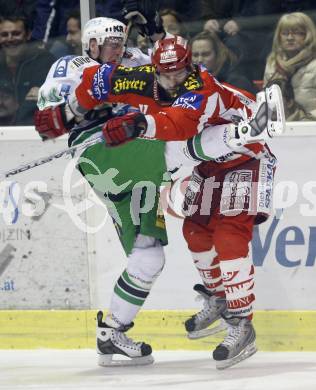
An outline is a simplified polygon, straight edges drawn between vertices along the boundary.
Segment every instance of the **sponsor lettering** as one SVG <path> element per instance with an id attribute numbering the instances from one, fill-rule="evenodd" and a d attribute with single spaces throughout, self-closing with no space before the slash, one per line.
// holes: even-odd
<path id="1" fill-rule="evenodd" d="M 196 94 L 192 93 L 188 93 L 176 99 L 172 106 L 175 107 L 181 107 L 187 109 L 191 109 L 195 110 L 199 109 L 203 100 L 203 96 L 201 95 Z"/>
<path id="2" fill-rule="evenodd" d="M 30 230 L 26 229 L 18 228 L 5 228 L 0 230 L 0 241 L 4 243 L 8 241 L 13 241 L 30 240 L 31 238 L 31 234 Z"/>
<path id="3" fill-rule="evenodd" d="M 177 60 L 177 55 L 176 51 L 172 50 L 168 50 L 166 51 L 161 53 L 160 58 L 160 62 L 163 63 L 173 62 Z"/>
<path id="4" fill-rule="evenodd" d="M 253 238 L 251 242 L 254 266 L 262 267 L 265 261 L 267 261 L 273 257 L 281 266 L 289 268 L 306 266 L 307 267 L 314 267 L 316 258 L 316 226 L 309 226 L 307 232 L 307 237 L 299 226 L 288 226 L 277 233 L 277 229 L 280 219 L 276 217 L 274 217 L 267 232 L 261 234 L 259 226 L 254 226 Z M 293 245 L 307 249 L 307 254 L 303 257 L 295 258 L 289 249 L 291 249 Z M 271 255 L 267 256 L 271 248 L 273 248 Z"/>
<path id="5" fill-rule="evenodd" d="M 212 278 L 213 274 L 212 276 L 212 270 L 204 269 L 199 269 L 199 272 L 201 276 L 207 279 L 210 278 Z"/>
<path id="6" fill-rule="evenodd" d="M 106 99 L 108 95 L 109 91 L 109 78 L 111 74 L 114 67 L 114 65 L 103 64 L 97 71 L 93 78 L 92 89 L 92 93 L 94 97 L 98 100 Z"/>
<path id="7" fill-rule="evenodd" d="M 15 291 L 16 288 L 15 287 L 14 280 L 12 279 L 10 280 L 6 280 L 1 284 L 0 285 L 0 291 Z"/>
<path id="8" fill-rule="evenodd" d="M 215 159 L 214 161 L 218 163 L 222 163 L 228 161 L 230 161 L 236 158 L 237 158 L 238 155 L 233 152 L 229 152 L 231 153 L 228 153 Z"/>
<path id="9" fill-rule="evenodd" d="M 115 25 L 114 27 L 113 25 L 113 30 L 114 32 L 118 32 L 122 33 L 124 32 L 123 27 L 124 26 L 119 25 Z"/>
<path id="10" fill-rule="evenodd" d="M 23 215 L 34 218 L 42 215 L 48 206 L 44 198 L 44 193 L 47 193 L 47 186 L 45 182 L 36 181 L 32 181 L 26 184 L 23 191 L 19 183 L 3 181 L 0 186 L 0 213 L 6 225 L 12 225 L 17 223 L 21 215 Z M 0 231 L 0 240 L 3 239 L 3 232 Z M 10 239 L 10 233 L 8 232 L 6 239 Z"/>
<path id="11" fill-rule="evenodd" d="M 258 199 L 259 211 L 268 212 L 270 208 L 272 199 L 273 189 L 273 172 L 276 164 L 276 160 L 273 156 L 266 154 L 264 159 L 261 160 L 259 176 L 259 183 Z"/>
<path id="12" fill-rule="evenodd" d="M 234 91 L 236 95 L 239 99 L 244 105 L 249 106 L 254 102 L 252 101 L 244 95 L 235 91 Z"/>
<path id="13" fill-rule="evenodd" d="M 254 300 L 252 295 L 241 298 L 234 300 L 227 300 L 227 307 L 230 309 L 239 309 L 244 308 L 250 305 L 253 301 Z M 226 288 L 226 293 L 228 292 Z M 243 311 L 244 310 L 240 311 L 243 312 Z"/>
<path id="14" fill-rule="evenodd" d="M 123 91 L 135 90 L 138 91 L 143 91 L 147 83 L 146 81 L 138 80 L 134 78 L 135 79 L 130 80 L 126 78 L 122 78 L 115 80 L 113 88 L 114 93 L 119 93 Z"/>
<path id="15" fill-rule="evenodd" d="M 77 57 L 72 60 L 72 64 L 76 66 L 77 67 L 79 67 L 85 64 L 90 63 L 91 63 L 91 59 L 88 57 Z"/>

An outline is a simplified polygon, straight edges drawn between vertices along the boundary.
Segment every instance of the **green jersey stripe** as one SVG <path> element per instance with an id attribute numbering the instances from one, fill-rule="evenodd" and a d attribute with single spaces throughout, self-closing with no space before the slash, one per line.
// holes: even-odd
<path id="1" fill-rule="evenodd" d="M 141 290 L 145 292 L 149 292 L 150 290 L 151 289 L 146 289 L 142 287 L 139 286 L 131 280 L 127 272 L 127 270 L 124 270 L 124 271 L 121 276 L 122 278 L 125 282 L 126 283 L 138 289 L 139 290 Z"/>
<path id="2" fill-rule="evenodd" d="M 129 295 L 125 292 L 118 287 L 120 286 L 115 285 L 114 290 L 114 291 L 119 297 L 128 302 L 138 306 L 142 306 L 145 300 L 146 299 L 138 299 L 134 297 Z"/>
<path id="3" fill-rule="evenodd" d="M 215 159 L 211 157 L 204 154 L 203 149 L 201 144 L 201 140 L 202 132 L 194 137 L 194 149 L 197 156 L 201 159 L 207 161 L 211 161 L 215 160 Z"/>

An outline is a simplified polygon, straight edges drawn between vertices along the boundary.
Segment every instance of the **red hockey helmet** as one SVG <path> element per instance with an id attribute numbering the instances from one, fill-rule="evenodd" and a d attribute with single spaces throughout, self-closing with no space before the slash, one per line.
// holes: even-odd
<path id="1" fill-rule="evenodd" d="M 191 65 L 191 51 L 188 45 L 188 41 L 180 36 L 176 36 L 156 41 L 153 48 L 152 58 L 152 62 L 156 67 L 159 72 L 167 72 L 177 70 Z"/>

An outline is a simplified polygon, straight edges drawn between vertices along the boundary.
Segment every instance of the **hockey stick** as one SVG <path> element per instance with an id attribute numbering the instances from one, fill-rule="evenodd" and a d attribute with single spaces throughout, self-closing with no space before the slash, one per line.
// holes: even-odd
<path id="1" fill-rule="evenodd" d="M 63 150 L 46 157 L 43 157 L 21 165 L 16 168 L 7 171 L 0 174 L 0 180 L 3 180 L 9 177 L 13 176 L 17 174 L 45 164 L 60 158 L 64 156 L 69 156 L 74 157 L 76 153 L 80 150 L 85 149 L 90 146 L 94 145 L 103 141 L 103 135 L 98 135 L 98 136 L 91 138 L 87 141 L 82 143 Z"/>

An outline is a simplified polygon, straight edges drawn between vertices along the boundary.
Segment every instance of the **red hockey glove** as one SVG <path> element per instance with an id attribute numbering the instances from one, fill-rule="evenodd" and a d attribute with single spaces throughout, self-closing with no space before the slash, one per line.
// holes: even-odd
<path id="1" fill-rule="evenodd" d="M 107 146 L 116 146 L 132 140 L 145 132 L 147 128 L 147 122 L 144 115 L 138 112 L 133 112 L 125 115 L 116 117 L 109 120 L 105 123 L 102 130 Z"/>
<path id="2" fill-rule="evenodd" d="M 41 111 L 37 110 L 34 115 L 34 120 L 35 128 L 38 132 L 42 139 L 42 140 L 53 139 L 62 135 L 66 133 L 71 129 L 74 124 L 74 118 L 70 120 L 66 120 L 65 104 L 58 105 L 60 106 L 50 107 Z"/>

